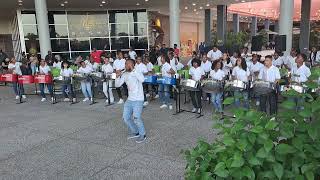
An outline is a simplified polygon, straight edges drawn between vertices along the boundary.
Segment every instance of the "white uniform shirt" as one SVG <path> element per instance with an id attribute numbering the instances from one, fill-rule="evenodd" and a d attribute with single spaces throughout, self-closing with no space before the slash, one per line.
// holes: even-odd
<path id="1" fill-rule="evenodd" d="M 49 66 L 47 65 L 43 66 L 44 67 L 40 66 L 39 67 L 37 70 L 37 72 L 47 75 L 48 75 L 51 70 Z"/>
<path id="2" fill-rule="evenodd" d="M 128 100 L 133 101 L 144 101 L 144 97 L 143 86 L 142 84 L 144 81 L 145 80 L 143 74 L 140 73 L 134 70 L 133 72 L 128 72 L 124 73 L 121 77 L 117 78 L 116 77 L 115 83 L 116 87 L 118 87 L 122 86 L 123 83 L 127 83 L 126 84 L 128 88 Z"/>
<path id="3" fill-rule="evenodd" d="M 207 55 L 207 57 L 211 59 L 211 61 L 213 61 L 217 60 L 222 57 L 223 54 L 222 53 L 220 50 L 218 50 L 215 52 L 212 50 L 210 50 Z"/>
<path id="4" fill-rule="evenodd" d="M 250 70 L 249 72 L 248 67 L 246 71 L 237 66 L 235 67 L 234 67 L 232 72 L 232 76 L 234 76 L 236 80 L 239 80 L 244 82 L 248 82 L 248 77 L 250 74 Z"/>
<path id="5" fill-rule="evenodd" d="M 233 66 L 237 65 L 236 64 L 237 58 L 236 59 L 233 55 L 232 57 L 231 55 L 230 60 Z"/>
<path id="6" fill-rule="evenodd" d="M 315 56 L 314 54 L 316 53 L 312 52 L 311 54 L 311 58 L 310 56 L 311 59 L 311 62 L 314 63 L 320 63 L 320 51 L 318 51 L 317 51 Z"/>
<path id="7" fill-rule="evenodd" d="M 290 55 L 285 58 L 283 58 L 284 62 L 284 64 L 288 66 L 290 69 L 294 67 L 293 66 L 296 64 L 295 61 L 296 57 L 293 57 Z"/>
<path id="8" fill-rule="evenodd" d="M 211 71 L 212 63 L 211 62 L 207 60 L 206 62 L 202 61 L 201 62 L 201 67 L 204 71 L 205 73 L 209 73 Z"/>
<path id="9" fill-rule="evenodd" d="M 148 73 L 148 70 L 146 65 L 142 63 L 138 64 L 136 64 L 135 67 L 135 71 L 143 74 Z"/>
<path id="10" fill-rule="evenodd" d="M 60 74 L 61 76 L 66 77 L 71 77 L 73 73 L 73 70 L 70 68 L 66 69 L 61 69 Z"/>
<path id="11" fill-rule="evenodd" d="M 78 73 L 82 73 L 87 74 L 91 73 L 93 70 L 91 66 L 86 65 L 86 67 L 85 68 L 81 67 L 77 70 Z"/>
<path id="12" fill-rule="evenodd" d="M 53 64 L 53 68 L 61 69 L 61 66 L 62 62 L 56 62 L 58 63 L 54 62 Z"/>
<path id="13" fill-rule="evenodd" d="M 91 66 L 91 67 L 93 71 L 97 71 L 99 66 L 99 64 L 95 62 L 93 64 L 91 63 L 87 64 L 87 66 Z"/>
<path id="14" fill-rule="evenodd" d="M 251 73 L 252 76 L 255 72 L 260 72 L 260 71 L 264 66 L 262 63 L 258 62 L 254 63 L 256 64 L 251 63 L 253 64 L 249 67 L 249 69 Z"/>
<path id="15" fill-rule="evenodd" d="M 233 67 L 232 62 L 231 64 L 231 60 L 227 65 L 227 61 L 223 61 L 223 68 L 222 68 L 224 72 L 226 75 L 230 73 L 230 71 Z"/>
<path id="16" fill-rule="evenodd" d="M 184 67 L 184 65 L 182 63 L 178 62 L 177 66 L 176 64 L 176 69 L 177 71 L 183 69 Z"/>
<path id="17" fill-rule="evenodd" d="M 187 64 L 187 67 L 188 65 L 191 69 L 192 65 L 192 60 L 194 59 L 190 59 Z"/>
<path id="18" fill-rule="evenodd" d="M 272 82 L 273 83 L 277 80 L 279 80 L 281 78 L 279 69 L 275 66 L 272 65 L 270 68 L 267 68 L 266 66 L 263 68 L 261 70 L 259 74 L 258 79 L 260 79 L 264 81 Z"/>
<path id="19" fill-rule="evenodd" d="M 149 72 L 153 71 L 154 67 L 152 63 L 150 61 L 148 64 L 147 62 L 147 66 L 146 64 L 147 68 L 148 72 Z"/>
<path id="20" fill-rule="evenodd" d="M 113 68 L 116 70 L 121 70 L 125 69 L 125 64 L 126 60 L 125 59 L 121 59 L 120 61 L 120 59 L 116 59 L 113 63 Z"/>
<path id="21" fill-rule="evenodd" d="M 200 67 L 194 68 L 195 67 L 191 67 L 189 71 L 189 73 L 192 77 L 193 80 L 197 81 L 201 80 L 201 77 L 205 75 L 205 74 L 204 70 Z"/>
<path id="22" fill-rule="evenodd" d="M 279 56 L 277 59 L 273 59 L 272 64 L 277 67 L 281 67 L 284 63 L 285 64 L 283 59 L 284 58 Z"/>
<path id="23" fill-rule="evenodd" d="M 104 74 L 112 74 L 113 72 L 113 68 L 109 62 L 108 64 L 106 64 L 102 65 L 102 69 L 101 67 L 102 72 L 104 72 Z"/>
<path id="24" fill-rule="evenodd" d="M 135 60 L 137 55 L 135 51 L 129 51 L 129 55 L 130 59 Z"/>
<path id="25" fill-rule="evenodd" d="M 295 64 L 291 70 L 292 81 L 299 82 L 305 82 L 309 79 L 308 78 L 311 74 L 311 72 L 309 68 L 303 64 L 303 65 L 298 68 Z"/>
<path id="26" fill-rule="evenodd" d="M 9 63 L 8 68 L 9 69 L 13 70 L 14 73 L 18 75 L 22 75 L 22 73 L 20 67 L 22 64 L 19 62 L 14 63 L 16 64 Z"/>
<path id="27" fill-rule="evenodd" d="M 166 63 L 161 66 L 161 72 L 163 77 L 170 77 L 173 76 L 169 73 L 171 68 L 172 68 L 170 64 L 166 62 Z"/>
<path id="28" fill-rule="evenodd" d="M 174 58 L 170 60 L 170 65 L 172 69 L 176 72 L 177 72 L 177 65 L 175 63 L 176 59 Z"/>
<path id="29" fill-rule="evenodd" d="M 211 70 L 210 73 L 210 77 L 214 80 L 219 80 L 219 81 L 223 80 L 223 79 L 225 76 L 225 74 L 223 70 L 219 69 L 217 70 L 219 71 Z"/>
<path id="30" fill-rule="evenodd" d="M 157 63 L 159 67 L 160 66 L 162 65 L 161 58 L 163 57 L 159 56 L 157 59 Z"/>
<path id="31" fill-rule="evenodd" d="M 252 55 L 248 53 L 246 54 L 242 53 L 241 56 L 243 58 L 247 61 L 246 62 L 250 61 L 252 59 Z"/>

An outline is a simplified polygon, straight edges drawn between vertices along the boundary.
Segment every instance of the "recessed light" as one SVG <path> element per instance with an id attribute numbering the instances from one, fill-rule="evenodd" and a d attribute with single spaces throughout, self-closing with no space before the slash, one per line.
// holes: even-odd
<path id="1" fill-rule="evenodd" d="M 192 10 L 195 11 L 197 11 L 197 9 Z"/>
<path id="2" fill-rule="evenodd" d="M 18 0 L 19 4 L 20 3 L 24 2 L 22 0 Z"/>
<path id="3" fill-rule="evenodd" d="M 139 4 L 141 3 L 136 3 L 137 6 L 141 5 Z"/>
<path id="4" fill-rule="evenodd" d="M 186 5 L 185 9 L 187 10 L 188 8 Z"/>
<path id="5" fill-rule="evenodd" d="M 150 0 L 145 0 L 145 2 L 148 2 Z"/>
<path id="6" fill-rule="evenodd" d="M 199 9 L 203 9 L 202 5 L 200 8 L 199 6 Z"/>
<path id="7" fill-rule="evenodd" d="M 68 4 L 68 1 L 64 1 L 64 4 Z"/>
<path id="8" fill-rule="evenodd" d="M 65 6 L 62 2 L 60 5 L 60 6 L 64 7 Z"/>
<path id="9" fill-rule="evenodd" d="M 197 5 L 195 4 L 197 3 L 192 3 L 193 6 Z"/>
<path id="10" fill-rule="evenodd" d="M 200 13 L 196 12 L 197 15 Z"/>
<path id="11" fill-rule="evenodd" d="M 243 3 L 247 1 L 243 0 L 241 2 Z"/>
<path id="12" fill-rule="evenodd" d="M 19 2 L 19 6 L 22 6 L 24 4 L 20 3 Z"/>
<path id="13" fill-rule="evenodd" d="M 207 7 L 211 6 L 209 5 L 211 4 L 206 4 Z"/>
<path id="14" fill-rule="evenodd" d="M 103 4 L 104 4 L 107 2 L 105 1 L 100 2 Z"/>
<path id="15" fill-rule="evenodd" d="M 101 7 L 104 5 L 102 4 L 98 5 Z"/>

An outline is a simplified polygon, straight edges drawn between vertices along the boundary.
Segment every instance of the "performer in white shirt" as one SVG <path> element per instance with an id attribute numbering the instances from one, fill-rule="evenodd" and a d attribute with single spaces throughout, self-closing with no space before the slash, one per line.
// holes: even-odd
<path id="1" fill-rule="evenodd" d="M 284 63 L 287 69 L 290 71 L 295 64 L 295 60 L 297 55 L 298 55 L 298 50 L 294 48 L 292 48 L 292 49 L 289 56 L 285 57 L 284 60 L 285 62 Z"/>
<path id="2" fill-rule="evenodd" d="M 131 46 L 128 54 L 129 54 L 130 59 L 135 60 L 136 60 L 137 56 L 137 55 L 133 47 Z"/>
<path id="3" fill-rule="evenodd" d="M 83 75 L 88 77 L 87 79 L 81 81 L 81 88 L 82 92 L 85 97 L 83 100 L 83 102 L 89 101 L 93 102 L 92 85 L 92 79 L 87 76 L 94 71 L 93 70 L 91 66 L 86 64 L 83 60 L 80 64 L 81 65 L 77 72 L 83 74 Z"/>
<path id="4" fill-rule="evenodd" d="M 103 91 L 105 95 L 106 99 L 106 103 L 114 104 L 114 98 L 112 90 L 113 87 L 111 87 L 112 82 L 113 81 L 109 79 L 104 82 L 103 83 Z M 103 60 L 104 64 L 103 64 L 101 69 L 105 76 L 111 76 L 114 70 L 110 63 L 110 59 L 109 57 L 105 57 L 105 55 L 102 55 L 101 58 Z"/>
<path id="5" fill-rule="evenodd" d="M 250 73 L 252 77 L 252 79 L 253 81 L 257 79 L 260 71 L 264 66 L 263 64 L 258 61 L 258 56 L 257 54 L 253 54 L 252 57 L 252 63 L 250 67 L 249 66 Z"/>
<path id="6" fill-rule="evenodd" d="M 232 72 L 232 76 L 234 80 L 238 80 L 243 82 L 248 83 L 250 74 L 250 72 L 247 66 L 245 59 L 240 57 L 240 58 L 237 59 L 237 66 L 234 67 Z M 249 102 L 248 95 L 248 91 L 246 90 L 238 91 L 238 90 L 234 92 L 235 100 L 235 105 L 238 107 L 240 107 L 240 99 L 239 97 L 243 96 L 243 104 L 244 108 L 249 108 Z"/>
<path id="7" fill-rule="evenodd" d="M 125 64 L 125 68 L 126 72 L 122 74 L 121 71 L 117 71 L 117 76 L 116 83 L 119 87 L 124 83 L 126 83 L 128 87 L 128 98 L 124 105 L 123 115 L 123 119 L 130 131 L 129 134 L 128 139 L 136 138 L 136 143 L 143 143 L 146 139 L 146 134 L 143 121 L 142 120 L 143 103 L 144 101 L 143 87 L 142 83 L 144 82 L 144 77 L 142 73 L 137 72 L 134 68 L 135 64 L 134 60 L 128 59 Z"/>
<path id="8" fill-rule="evenodd" d="M 208 56 L 207 58 L 207 53 L 203 53 L 201 56 L 202 60 L 201 63 L 201 67 L 207 75 L 208 74 L 209 74 L 211 70 L 212 65 L 211 60 L 210 62 Z"/>
<path id="9" fill-rule="evenodd" d="M 222 52 L 216 47 L 218 46 L 213 46 L 212 50 L 209 51 L 207 55 L 210 59 L 211 61 L 212 62 L 217 60 L 221 60 L 220 59 L 222 56 Z"/>
<path id="10" fill-rule="evenodd" d="M 14 57 L 9 61 L 8 68 L 8 73 L 19 75 L 23 75 L 22 74 L 20 67 L 22 65 L 19 61 L 18 63 Z M 20 94 L 24 100 L 26 97 L 24 90 L 24 88 L 22 84 L 18 86 L 18 83 L 16 82 L 11 83 L 13 84 L 13 89 L 15 93 L 16 97 L 16 101 L 17 100 L 20 98 Z M 20 86 L 20 89 L 17 88 Z"/>
<path id="11" fill-rule="evenodd" d="M 233 54 L 230 58 L 231 62 L 233 66 L 236 66 L 237 57 L 238 58 L 240 53 L 236 51 L 234 52 L 233 53 Z"/>
<path id="12" fill-rule="evenodd" d="M 274 55 L 273 56 L 273 65 L 277 67 L 277 68 L 281 68 L 283 64 L 285 64 L 284 60 L 282 54 L 283 56 L 282 52 L 278 51 L 275 51 Z"/>
<path id="13" fill-rule="evenodd" d="M 40 93 L 42 97 L 41 102 L 47 101 L 46 100 L 46 96 L 44 90 L 45 86 L 46 86 L 49 92 L 51 97 L 51 101 L 54 102 L 53 89 L 52 84 L 48 84 L 40 83 L 39 85 L 40 89 Z M 42 75 L 51 75 L 51 71 L 50 67 L 49 67 L 44 59 L 41 59 L 40 62 L 39 68 L 38 66 L 36 73 L 37 71 L 37 74 Z"/>
<path id="14" fill-rule="evenodd" d="M 244 47 L 243 50 L 243 54 L 242 52 L 241 57 L 245 59 L 247 63 L 248 62 L 251 60 L 252 56 L 249 52 L 248 54 L 248 47 Z"/>
<path id="15" fill-rule="evenodd" d="M 222 69 L 223 63 L 220 61 L 214 61 L 212 65 L 212 69 L 210 72 L 210 78 L 217 81 L 221 81 L 225 78 L 225 74 L 223 70 Z M 211 101 L 214 107 L 215 111 L 221 113 L 221 119 L 223 116 L 222 101 L 223 91 L 216 91 L 218 92 L 211 93 Z"/>
<path id="16" fill-rule="evenodd" d="M 280 72 L 278 68 L 276 66 L 272 65 L 272 56 L 269 55 L 265 57 L 265 62 L 264 60 L 265 66 L 265 67 L 260 70 L 258 78 L 264 81 L 270 82 L 271 83 L 278 84 L 279 81 L 281 77 L 280 76 Z M 277 95 L 275 91 L 269 94 L 260 96 L 260 110 L 264 112 L 267 112 L 267 103 L 269 103 L 270 109 L 270 114 L 272 114 L 276 113 L 277 107 L 277 102 L 276 97 Z M 268 100 L 269 102 L 266 101 Z"/>
<path id="17" fill-rule="evenodd" d="M 154 69 L 154 65 L 150 62 L 150 58 L 149 57 L 145 57 L 147 58 L 144 58 L 144 63 L 147 67 L 148 73 L 149 75 L 153 75 L 155 73 Z M 147 85 L 149 86 L 147 88 L 149 91 L 149 87 L 151 86 L 152 91 L 151 95 L 149 94 L 151 93 L 147 92 L 146 96 L 147 98 L 151 96 L 152 99 L 153 98 L 159 98 L 158 92 L 156 87 L 153 83 L 152 85 Z"/>
<path id="18" fill-rule="evenodd" d="M 120 51 L 118 51 L 117 54 L 117 58 L 113 63 L 113 67 L 115 72 L 122 71 L 125 69 L 125 64 L 126 60 L 123 57 L 123 53 Z M 123 99 L 122 93 L 121 91 L 121 87 L 117 87 L 116 89 L 119 99 L 119 100 L 117 104 L 122 104 L 124 102 Z M 122 86 L 125 92 L 127 92 L 127 86 L 128 85 L 124 84 Z"/>
<path id="19" fill-rule="evenodd" d="M 310 59 L 310 62 L 312 66 L 317 65 L 320 63 L 320 51 L 318 51 L 316 47 L 312 47 L 309 59 Z"/>
<path id="20" fill-rule="evenodd" d="M 137 57 L 135 67 L 135 71 L 136 71 L 143 74 L 143 75 L 147 75 L 148 73 L 148 69 L 146 65 L 142 62 L 142 58 L 141 57 Z M 148 88 L 147 84 L 143 84 L 144 92 L 144 104 L 142 105 L 146 106 L 148 105 L 148 101 L 146 95 L 146 94 L 148 90 L 147 88 Z"/>
<path id="21" fill-rule="evenodd" d="M 71 79 L 73 74 L 73 70 L 70 67 L 69 63 L 66 61 L 64 61 L 63 60 L 61 69 L 60 74 L 63 78 L 65 80 L 61 88 L 62 88 L 62 92 L 64 97 L 64 101 L 69 103 L 70 99 L 68 95 L 69 93 L 72 98 L 72 102 L 76 102 L 76 99 L 72 84 L 71 83 Z"/>
<path id="22" fill-rule="evenodd" d="M 170 98 L 170 85 L 164 84 L 159 84 L 159 96 L 162 104 L 160 107 L 161 109 L 166 108 L 169 106 L 170 111 L 171 110 L 173 109 L 172 104 Z M 172 78 L 175 73 L 175 72 L 169 63 L 170 63 L 169 57 L 165 55 L 162 55 L 161 58 L 162 58 L 161 60 L 162 64 L 161 69 L 162 77 L 165 77 Z"/>
<path id="23" fill-rule="evenodd" d="M 224 71 L 225 75 L 227 75 L 231 74 L 231 72 L 233 68 L 233 66 L 228 54 L 229 53 L 223 53 L 222 62 L 223 63 L 222 70 Z"/>
<path id="24" fill-rule="evenodd" d="M 197 53 L 198 52 L 194 51 L 192 52 L 192 56 L 190 60 L 188 61 L 187 65 L 190 69 L 192 66 L 192 60 L 197 57 Z M 206 55 L 207 55 L 207 54 L 206 53 Z M 210 60 L 210 59 L 209 58 L 209 60 Z"/>
<path id="25" fill-rule="evenodd" d="M 193 63 L 193 67 L 190 68 L 189 73 L 191 77 L 191 79 L 196 81 L 200 81 L 204 78 L 205 74 L 204 70 L 201 67 L 201 62 L 199 59 L 195 59 L 191 62 Z M 192 103 L 194 107 L 192 111 L 192 112 L 196 112 L 201 113 L 201 107 L 202 109 L 201 102 L 201 92 L 199 91 L 190 91 L 190 95 L 191 97 Z"/>

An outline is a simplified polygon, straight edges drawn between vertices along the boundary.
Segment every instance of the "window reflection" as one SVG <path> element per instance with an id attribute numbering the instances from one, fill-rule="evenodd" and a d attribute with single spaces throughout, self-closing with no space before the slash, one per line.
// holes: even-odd
<path id="1" fill-rule="evenodd" d="M 95 38 L 91 39 L 91 45 L 92 49 L 95 48 L 98 50 L 110 50 L 110 46 L 109 39 L 107 38 Z"/>
<path id="2" fill-rule="evenodd" d="M 24 25 L 23 28 L 25 38 L 31 39 L 36 38 L 38 38 L 37 27 L 37 25 Z"/>
<path id="3" fill-rule="evenodd" d="M 22 14 L 22 23 L 25 24 L 36 24 L 36 18 L 35 14 Z"/>
<path id="4" fill-rule="evenodd" d="M 68 38 L 68 30 L 66 25 L 49 25 L 50 38 Z"/>
<path id="5" fill-rule="evenodd" d="M 147 34 L 147 23 L 132 23 L 130 24 L 129 25 L 129 32 L 130 36 L 146 36 Z"/>
<path id="6" fill-rule="evenodd" d="M 129 49 L 129 37 L 119 37 L 115 38 L 111 38 L 111 48 L 114 50 Z"/>
<path id="7" fill-rule="evenodd" d="M 148 47 L 148 41 L 147 37 L 131 37 L 130 40 L 130 45 L 134 47 L 136 49 L 147 49 Z"/>
<path id="8" fill-rule="evenodd" d="M 53 52 L 69 51 L 69 43 L 68 39 L 52 39 L 51 42 L 51 48 Z"/>
<path id="9" fill-rule="evenodd" d="M 89 41 L 88 39 L 72 39 L 71 41 L 70 39 L 71 51 L 88 51 L 90 50 L 90 46 Z"/>

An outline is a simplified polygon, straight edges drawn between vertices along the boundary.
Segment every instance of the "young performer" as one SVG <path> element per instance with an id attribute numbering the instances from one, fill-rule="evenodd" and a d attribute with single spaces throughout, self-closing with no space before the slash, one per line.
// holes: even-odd
<path id="1" fill-rule="evenodd" d="M 62 65 L 62 63 L 60 55 L 55 55 L 55 58 L 53 64 L 53 68 L 61 69 Z"/>
<path id="2" fill-rule="evenodd" d="M 46 96 L 44 90 L 45 86 L 46 86 L 49 92 L 51 97 L 51 101 L 53 102 L 54 101 L 53 90 L 52 84 L 48 84 L 40 83 L 39 86 L 40 88 L 40 92 L 42 97 L 41 102 L 47 101 L 46 100 Z M 37 70 L 37 74 L 42 75 L 51 75 L 51 70 L 49 66 L 47 65 L 46 60 L 42 59 L 40 60 L 40 64 Z"/>
<path id="3" fill-rule="evenodd" d="M 279 51 L 275 51 L 274 55 L 273 58 L 274 56 L 273 65 L 279 68 L 281 68 L 281 67 L 284 63 L 283 56 L 282 58 L 282 53 Z"/>
<path id="4" fill-rule="evenodd" d="M 109 87 L 109 90 L 108 87 L 108 83 L 109 85 L 111 84 L 111 80 L 106 80 L 106 82 L 103 82 L 103 91 L 106 97 L 106 103 L 110 101 L 111 104 L 114 103 L 114 98 L 112 90 L 113 87 Z M 101 56 L 102 60 L 103 60 L 104 64 L 102 67 L 102 72 L 106 75 L 111 75 L 113 72 L 113 68 L 110 63 L 110 58 L 103 56 Z M 108 95 L 109 93 L 109 97 Z"/>
<path id="5" fill-rule="evenodd" d="M 280 76 L 280 72 L 278 68 L 272 64 L 272 56 L 269 55 L 265 57 L 265 62 L 264 60 L 265 67 L 260 70 L 258 78 L 264 81 L 270 82 L 275 84 L 278 83 L 281 77 Z M 267 103 L 269 103 L 270 107 L 270 114 L 272 114 L 276 113 L 276 107 L 277 109 L 276 100 L 276 92 L 272 92 L 272 93 L 265 95 L 261 95 L 260 98 L 260 110 L 264 112 L 267 112 Z M 267 102 L 267 99 L 269 99 L 269 102 Z"/>
<path id="6" fill-rule="evenodd" d="M 226 75 L 232 74 L 231 73 L 231 72 L 233 68 L 233 66 L 228 53 L 223 53 L 222 60 L 223 65 L 222 69 Z"/>
<path id="7" fill-rule="evenodd" d="M 65 102 L 69 102 L 70 100 L 68 95 L 67 92 L 71 95 L 73 103 L 74 102 L 76 101 L 75 96 L 75 95 L 72 84 L 71 83 L 71 79 L 73 74 L 73 70 L 70 67 L 69 63 L 67 61 L 63 61 L 62 64 L 60 74 L 63 78 L 65 80 L 63 84 L 62 85 L 62 92 L 65 99 L 64 100 Z"/>
<path id="8" fill-rule="evenodd" d="M 234 80 L 239 80 L 243 82 L 248 83 L 250 72 L 248 68 L 247 69 L 247 64 L 245 59 L 241 57 L 240 56 L 237 60 L 237 66 L 233 68 L 232 75 L 232 76 Z M 235 105 L 238 107 L 240 107 L 240 101 L 239 97 L 242 96 L 244 100 L 244 106 L 245 108 L 249 108 L 248 92 L 245 90 L 239 91 L 241 90 L 237 90 L 234 92 L 235 100 Z"/>
<path id="9" fill-rule="evenodd" d="M 129 134 L 128 139 L 136 138 L 136 143 L 143 143 L 146 139 L 146 134 L 143 121 L 142 120 L 142 115 L 144 98 L 143 89 L 142 83 L 144 82 L 144 77 L 142 73 L 137 72 L 134 68 L 134 60 L 130 59 L 126 61 L 125 66 L 126 72 L 122 74 L 120 71 L 117 71 L 117 76 L 116 83 L 119 87 L 124 83 L 126 83 L 128 87 L 128 98 L 124 105 L 123 115 L 123 119 L 130 131 L 130 136 Z"/>
<path id="10" fill-rule="evenodd" d="M 212 65 L 211 60 L 210 62 L 208 56 L 207 58 L 207 53 L 204 53 L 201 55 L 202 59 L 201 64 L 201 68 L 203 69 L 206 74 L 210 73 Z"/>
<path id="11" fill-rule="evenodd" d="M 161 100 L 163 104 L 160 107 L 161 109 L 166 108 L 169 106 L 170 111 L 171 110 L 173 109 L 172 105 L 170 101 L 170 85 L 164 84 L 159 84 L 159 92 L 160 100 Z M 169 63 L 170 63 L 169 57 L 165 55 L 162 55 L 161 59 L 162 65 L 161 67 L 162 77 L 167 77 L 172 78 L 172 77 L 175 73 L 175 72 Z"/>
<path id="12" fill-rule="evenodd" d="M 201 61 L 198 59 L 194 59 L 192 62 L 193 66 L 194 67 L 190 68 L 189 73 L 191 75 L 191 79 L 196 80 L 194 81 L 199 81 L 203 79 L 205 75 L 205 73 L 203 69 L 201 67 Z M 192 111 L 192 112 L 196 112 L 201 113 L 201 107 L 202 109 L 201 102 L 201 92 L 199 91 L 190 91 L 190 92 L 192 103 L 194 107 Z"/>
<path id="13" fill-rule="evenodd" d="M 190 60 L 188 61 L 187 65 L 190 69 L 192 66 L 192 60 L 197 57 L 197 53 L 198 52 L 194 51 L 192 52 L 192 56 Z M 209 56 L 208 59 L 210 60 Z"/>
<path id="14" fill-rule="evenodd" d="M 220 60 L 220 59 L 222 56 L 222 52 L 218 49 L 216 45 L 214 45 L 212 49 L 212 50 L 209 51 L 207 55 L 211 62 L 218 60 Z"/>
<path id="15" fill-rule="evenodd" d="M 20 67 L 22 65 L 19 61 L 18 63 L 14 57 L 12 57 L 8 65 L 8 73 L 19 75 L 23 75 L 22 74 Z M 16 82 L 11 83 L 13 84 L 13 89 L 15 93 L 17 101 L 20 97 L 21 94 L 23 99 L 24 98 L 25 100 L 26 96 L 24 90 L 24 88 L 22 84 L 20 85 L 20 89 L 18 89 L 18 83 Z"/>
<path id="16" fill-rule="evenodd" d="M 118 51 L 117 54 L 117 59 L 114 61 L 113 66 L 115 72 L 120 71 L 120 72 L 124 70 L 125 68 L 125 64 L 126 60 L 123 57 L 123 53 L 120 51 Z M 117 89 L 116 87 L 117 93 L 120 99 L 119 98 L 118 104 L 123 104 L 124 101 L 123 100 L 122 92 L 121 91 L 121 87 L 117 87 Z M 123 87 L 125 91 L 127 91 L 126 84 L 123 84 Z"/>
<path id="17" fill-rule="evenodd" d="M 210 72 L 210 77 L 214 80 L 218 81 L 222 81 L 225 77 L 225 74 L 223 70 L 222 69 L 223 63 L 220 61 L 215 61 L 212 65 L 212 70 Z M 217 92 L 211 93 L 211 101 L 215 109 L 215 111 L 221 113 L 221 114 L 223 117 L 222 102 L 223 91 L 219 92 L 218 90 Z"/>
<path id="18" fill-rule="evenodd" d="M 147 56 L 144 60 L 144 64 L 147 66 L 148 74 L 153 75 L 154 73 L 154 67 L 152 63 L 150 62 L 150 58 L 148 57 Z M 154 98 L 159 98 L 159 96 L 156 88 L 155 85 L 151 85 L 152 90 L 155 94 Z M 150 97 L 150 95 L 147 91 L 146 97 Z"/>
<path id="19" fill-rule="evenodd" d="M 87 78 L 87 79 L 81 81 L 81 88 L 82 92 L 85 97 L 83 100 L 83 102 L 89 101 L 90 99 L 91 103 L 93 101 L 92 88 L 91 89 L 92 83 L 91 78 Z M 83 60 L 80 64 L 81 65 L 77 72 L 83 74 L 84 76 L 88 76 L 89 74 L 93 72 L 93 70 L 91 66 L 86 64 Z"/>
<path id="20" fill-rule="evenodd" d="M 135 66 L 135 70 L 138 72 L 144 74 L 142 75 L 146 75 L 148 74 L 148 70 L 146 65 L 143 62 L 142 64 L 142 59 L 141 57 L 137 57 Z M 146 96 L 147 86 L 146 84 L 143 84 L 144 90 L 144 104 L 142 105 L 146 106 L 148 105 L 148 101 Z"/>

